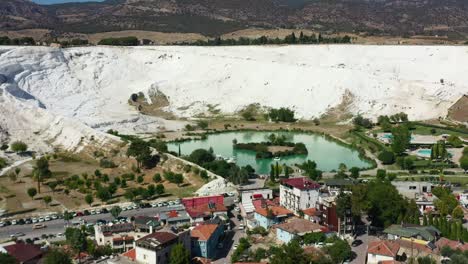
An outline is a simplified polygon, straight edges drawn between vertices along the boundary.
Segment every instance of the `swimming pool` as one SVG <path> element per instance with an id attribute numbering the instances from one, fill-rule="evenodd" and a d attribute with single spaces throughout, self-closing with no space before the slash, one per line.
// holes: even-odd
<path id="1" fill-rule="evenodd" d="M 432 150 L 430 149 L 419 149 L 417 152 L 418 155 L 426 157 L 430 157 L 431 155 Z"/>

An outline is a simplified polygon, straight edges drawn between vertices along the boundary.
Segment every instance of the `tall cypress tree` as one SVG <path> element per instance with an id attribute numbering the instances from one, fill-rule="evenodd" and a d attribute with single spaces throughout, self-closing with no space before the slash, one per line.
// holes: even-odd
<path id="1" fill-rule="evenodd" d="M 434 224 L 434 223 L 433 219 L 434 221 L 433 216 L 431 212 L 429 215 L 428 221 L 428 225 L 433 226 Z"/>
<path id="2" fill-rule="evenodd" d="M 424 213 L 423 220 L 423 225 L 426 226 L 428 225 L 428 222 L 427 217 Z"/>

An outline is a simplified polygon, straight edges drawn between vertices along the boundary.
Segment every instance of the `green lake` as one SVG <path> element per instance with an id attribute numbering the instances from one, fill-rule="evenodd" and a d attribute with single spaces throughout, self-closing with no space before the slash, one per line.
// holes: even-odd
<path id="1" fill-rule="evenodd" d="M 215 154 L 227 158 L 235 158 L 237 165 L 242 166 L 250 165 L 255 169 L 258 174 L 269 174 L 271 164 L 276 163 L 273 159 L 256 159 L 254 151 L 233 149 L 233 140 L 236 139 L 238 143 L 259 142 L 263 142 L 268 141 L 268 136 L 273 132 L 261 131 L 242 131 L 238 132 L 227 132 L 208 135 L 206 140 L 194 140 L 182 142 L 172 142 L 167 144 L 170 151 L 178 152 L 178 146 L 180 145 L 181 155 L 189 155 L 193 150 L 201 148 L 206 149 L 212 148 Z M 344 147 L 319 135 L 296 132 L 275 132 L 276 135 L 285 135 L 288 142 L 301 142 L 305 144 L 308 151 L 308 155 L 299 155 L 283 157 L 277 162 L 280 164 L 286 164 L 290 165 L 299 164 L 309 160 L 316 161 L 318 169 L 324 171 L 329 171 L 338 169 L 340 163 L 344 163 L 349 168 L 353 167 L 366 168 L 371 165 L 369 162 L 360 158 L 358 151 Z"/>

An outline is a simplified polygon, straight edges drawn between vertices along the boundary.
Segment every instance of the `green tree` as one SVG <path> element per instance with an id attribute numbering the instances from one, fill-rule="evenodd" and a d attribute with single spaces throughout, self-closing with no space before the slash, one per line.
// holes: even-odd
<path id="1" fill-rule="evenodd" d="M 355 179 L 359 178 L 360 169 L 357 167 L 353 167 L 349 169 L 351 178 Z"/>
<path id="2" fill-rule="evenodd" d="M 334 245 L 328 246 L 324 249 L 332 259 L 334 264 L 335 263 L 341 263 L 345 260 L 350 259 L 352 255 L 351 247 L 350 246 L 346 241 L 339 239 L 332 244 Z"/>
<path id="3" fill-rule="evenodd" d="M 48 183 L 47 184 L 52 191 L 54 194 L 57 186 L 58 186 L 58 182 L 57 181 L 53 181 Z"/>
<path id="4" fill-rule="evenodd" d="M 112 216 L 116 219 L 120 214 L 122 211 L 122 210 L 119 206 L 115 206 L 111 208 L 110 212 Z"/>
<path id="5" fill-rule="evenodd" d="M 409 146 L 410 141 L 411 139 L 411 135 L 410 133 L 407 125 L 400 125 L 393 128 L 392 129 L 392 141 L 391 145 L 392 151 L 398 155 L 402 155 L 406 150 Z"/>
<path id="6" fill-rule="evenodd" d="M 79 255 L 80 255 L 80 253 L 85 251 L 87 247 L 87 241 L 85 232 L 80 229 L 76 228 L 67 228 L 65 231 L 65 236 L 67 244 Z"/>
<path id="7" fill-rule="evenodd" d="M 274 253 L 270 255 L 270 264 L 307 264 L 311 261 L 305 253 L 303 248 L 302 248 L 297 240 L 293 240 L 287 244 L 283 245 L 276 250 L 274 250 Z"/>
<path id="8" fill-rule="evenodd" d="M 162 181 L 161 175 L 158 173 L 156 173 L 153 177 L 153 181 L 156 183 L 158 183 Z"/>
<path id="9" fill-rule="evenodd" d="M 69 255 L 63 251 L 59 249 L 51 249 L 46 255 L 44 259 L 44 264 L 71 264 L 73 263 L 72 260 Z M 0 261 L 0 263 L 5 263 L 1 261 Z"/>
<path id="10" fill-rule="evenodd" d="M 270 180 L 271 182 L 275 182 L 276 170 L 274 165 L 272 164 L 271 163 L 270 170 Z"/>
<path id="11" fill-rule="evenodd" d="M 467 156 L 466 154 L 462 156 L 459 161 L 460 163 L 460 167 L 466 172 L 468 172 L 468 154 Z"/>
<path id="12" fill-rule="evenodd" d="M 36 197 L 37 193 L 37 189 L 33 187 L 27 189 L 27 194 L 33 199 L 35 195 Z"/>
<path id="13" fill-rule="evenodd" d="M 127 156 L 131 156 L 135 158 L 137 162 L 137 167 L 140 168 L 142 164 L 151 159 L 151 151 L 148 145 L 145 141 L 141 140 L 133 140 L 127 150 Z"/>
<path id="14" fill-rule="evenodd" d="M 169 261 L 170 264 L 190 264 L 190 254 L 187 249 L 185 249 L 184 245 L 180 243 L 172 247 L 170 252 Z"/>
<path id="15" fill-rule="evenodd" d="M 42 182 L 44 178 L 51 176 L 52 173 L 51 172 L 49 168 L 49 163 L 47 159 L 48 158 L 42 157 L 36 161 L 36 164 L 33 170 L 33 174 L 37 182 L 37 189 L 38 193 L 41 193 L 40 188 Z"/>
<path id="16" fill-rule="evenodd" d="M 459 206 L 458 206 L 454 208 L 451 214 L 452 218 L 456 219 L 457 220 L 462 220 L 464 216 L 464 214 L 463 209 Z"/>
<path id="17" fill-rule="evenodd" d="M 44 195 L 43 200 L 47 207 L 49 205 L 52 200 L 52 197 L 50 196 L 45 196 Z"/>
<path id="18" fill-rule="evenodd" d="M 385 151 L 380 152 L 378 156 L 378 159 L 385 165 L 389 165 L 394 163 L 395 161 L 395 157 L 393 152 L 388 151 L 384 150 Z"/>
<path id="19" fill-rule="evenodd" d="M 87 204 L 91 205 L 93 202 L 94 201 L 93 196 L 92 194 L 88 194 L 85 196 L 85 200 Z"/>
<path id="20" fill-rule="evenodd" d="M 142 177 L 141 175 L 137 177 L 137 181 L 139 184 L 143 183 L 144 180 L 143 175 Z"/>
<path id="21" fill-rule="evenodd" d="M 378 169 L 376 173 L 377 180 L 378 178 L 381 181 L 385 180 L 386 174 L 386 170 L 382 169 Z"/>
<path id="22" fill-rule="evenodd" d="M 17 262 L 17 260 L 13 257 L 6 253 L 0 252 L 0 263 L 5 264 L 16 264 Z M 44 264 L 48 264 L 50 263 L 46 263 Z"/>
<path id="23" fill-rule="evenodd" d="M 156 194 L 160 195 L 164 193 L 165 191 L 165 189 L 163 185 L 162 184 L 158 184 L 157 186 L 156 184 Z"/>
<path id="24" fill-rule="evenodd" d="M 428 220 L 426 215 L 423 215 L 423 225 L 426 226 L 428 225 Z"/>
<path id="25" fill-rule="evenodd" d="M 11 144 L 10 149 L 15 152 L 19 153 L 27 151 L 28 146 L 27 145 L 27 144 L 21 141 L 16 141 Z"/>

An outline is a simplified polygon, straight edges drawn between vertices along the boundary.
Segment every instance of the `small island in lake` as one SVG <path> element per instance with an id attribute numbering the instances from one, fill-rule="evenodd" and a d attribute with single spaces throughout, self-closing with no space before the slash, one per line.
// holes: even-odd
<path id="1" fill-rule="evenodd" d="M 256 152 L 256 159 L 263 159 L 277 157 L 281 157 L 295 155 L 305 155 L 309 153 L 304 143 L 295 143 L 286 141 L 286 137 L 283 135 L 279 136 L 272 134 L 268 136 L 269 141 L 263 142 L 238 143 L 234 139 L 233 145 L 235 149 L 240 149 L 254 151 Z"/>

